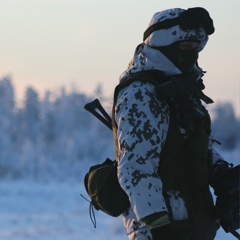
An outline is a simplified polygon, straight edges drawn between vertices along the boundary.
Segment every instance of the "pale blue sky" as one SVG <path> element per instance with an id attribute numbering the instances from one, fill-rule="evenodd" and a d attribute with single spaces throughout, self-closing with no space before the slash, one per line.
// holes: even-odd
<path id="1" fill-rule="evenodd" d="M 154 13 L 163 10 L 176 7 L 185 8 L 198 6 L 205 7 L 213 18 L 216 31 L 210 38 L 206 48 L 201 52 L 199 61 L 200 65 L 207 73 L 204 78 L 206 88 L 205 92 L 216 101 L 233 101 L 239 114 L 240 88 L 240 49 L 239 45 L 240 39 L 240 0 L 170 0 L 166 1 L 156 0 L 49 0 L 0 0 L 0 77 L 11 74 L 18 98 L 22 98 L 24 89 L 28 86 L 32 86 L 39 92 L 43 92 L 47 89 L 53 90 L 62 86 L 69 88 L 73 85 L 82 91 L 90 93 L 95 89 L 97 84 L 102 82 L 104 91 L 111 96 L 120 74 L 124 71 L 133 55 L 136 45 L 142 42 L 142 35 Z"/>

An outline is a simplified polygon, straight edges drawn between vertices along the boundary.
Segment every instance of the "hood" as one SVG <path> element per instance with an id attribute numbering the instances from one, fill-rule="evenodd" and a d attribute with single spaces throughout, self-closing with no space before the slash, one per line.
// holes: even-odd
<path id="1" fill-rule="evenodd" d="M 120 77 L 120 81 L 123 80 L 133 74 L 138 72 L 145 71 L 157 70 L 161 71 L 164 75 L 168 77 L 178 75 L 183 73 L 164 55 L 159 51 L 150 47 L 143 43 L 138 45 L 134 53 L 133 59 L 130 61 L 127 68 Z M 193 71 L 200 76 L 202 76 L 203 72 L 201 68 L 196 65 L 195 64 Z"/>

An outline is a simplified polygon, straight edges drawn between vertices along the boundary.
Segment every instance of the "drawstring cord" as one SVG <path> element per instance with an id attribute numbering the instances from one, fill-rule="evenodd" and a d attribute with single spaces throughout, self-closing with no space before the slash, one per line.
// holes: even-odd
<path id="1" fill-rule="evenodd" d="M 94 211 L 94 206 L 91 201 L 90 201 L 85 197 L 81 194 L 79 195 L 84 199 L 89 202 L 89 215 L 94 227 L 95 229 L 96 227 L 96 219 Z"/>

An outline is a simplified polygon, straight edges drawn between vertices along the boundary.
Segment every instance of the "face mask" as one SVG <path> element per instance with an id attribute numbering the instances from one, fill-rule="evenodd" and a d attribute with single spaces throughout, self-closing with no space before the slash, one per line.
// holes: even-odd
<path id="1" fill-rule="evenodd" d="M 196 49 L 188 50 L 183 50 L 179 49 L 176 45 L 169 45 L 171 46 L 159 47 L 158 50 L 160 51 L 179 69 L 183 72 L 181 73 L 187 73 L 191 71 L 193 67 L 196 63 L 198 58 L 198 53 Z"/>
<path id="2" fill-rule="evenodd" d="M 173 63 L 184 73 L 190 72 L 195 64 L 196 64 L 198 57 L 198 52 L 195 50 L 185 51 L 178 49 L 180 50 L 177 50 L 175 55 L 175 59 Z"/>

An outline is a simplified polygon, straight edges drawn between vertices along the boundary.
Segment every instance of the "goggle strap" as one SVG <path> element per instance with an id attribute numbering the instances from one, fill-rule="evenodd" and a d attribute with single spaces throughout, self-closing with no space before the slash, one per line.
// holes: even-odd
<path id="1" fill-rule="evenodd" d="M 143 41 L 145 41 L 149 35 L 155 31 L 162 29 L 167 29 L 169 28 L 180 24 L 180 18 L 178 17 L 176 18 L 168 19 L 164 21 L 156 23 L 150 26 L 144 33 L 143 37 Z"/>

